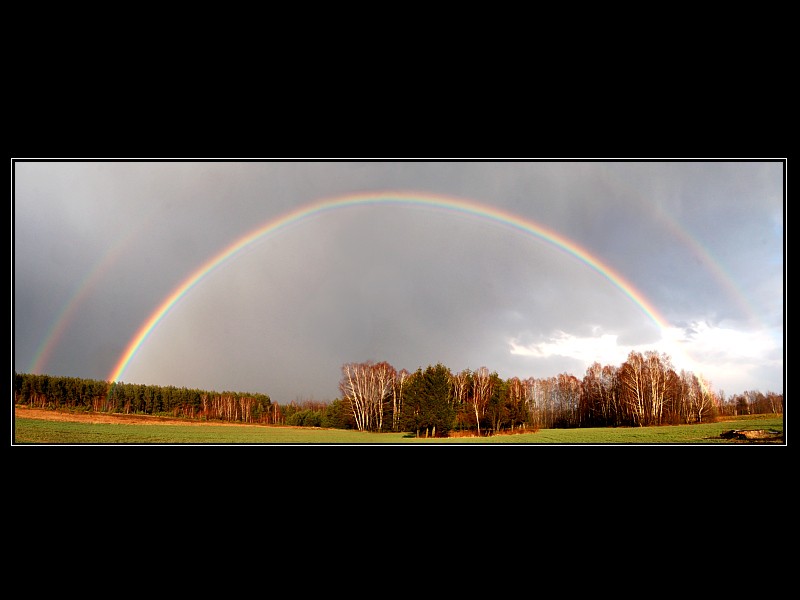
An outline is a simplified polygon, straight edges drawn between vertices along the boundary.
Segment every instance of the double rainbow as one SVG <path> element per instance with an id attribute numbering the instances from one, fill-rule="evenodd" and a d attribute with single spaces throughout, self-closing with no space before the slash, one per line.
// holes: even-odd
<path id="1" fill-rule="evenodd" d="M 271 220 L 235 241 L 196 270 L 186 279 L 163 301 L 143 324 L 116 363 L 108 378 L 110 382 L 120 381 L 127 368 L 156 328 L 186 295 L 214 272 L 230 261 L 244 250 L 270 235 L 274 235 L 313 216 L 341 209 L 371 205 L 387 205 L 429 209 L 480 219 L 536 238 L 572 256 L 600 274 L 632 301 L 664 334 L 669 326 L 653 306 L 628 282 L 613 269 L 569 239 L 541 225 L 513 213 L 460 198 L 415 192 L 384 191 L 376 193 L 361 193 L 324 199 L 302 207 Z"/>

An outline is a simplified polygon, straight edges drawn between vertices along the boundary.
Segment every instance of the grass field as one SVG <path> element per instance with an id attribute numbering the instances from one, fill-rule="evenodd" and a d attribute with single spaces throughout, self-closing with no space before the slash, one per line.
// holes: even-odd
<path id="1" fill-rule="evenodd" d="M 376 434 L 345 430 L 305 429 L 283 427 L 205 426 L 174 424 L 112 424 L 57 421 L 23 418 L 16 418 L 14 422 L 14 444 L 308 444 L 575 444 L 686 444 L 709 443 L 724 444 L 737 443 L 719 438 L 721 432 L 733 429 L 771 429 L 783 432 L 783 418 L 751 418 L 708 424 L 635 428 L 602 428 L 543 430 L 533 433 L 482 438 L 414 439 L 403 433 Z"/>

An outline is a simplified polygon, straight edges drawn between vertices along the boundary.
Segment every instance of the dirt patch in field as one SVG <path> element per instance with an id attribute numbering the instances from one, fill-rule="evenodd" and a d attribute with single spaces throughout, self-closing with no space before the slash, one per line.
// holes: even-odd
<path id="1" fill-rule="evenodd" d="M 783 442 L 783 435 L 780 431 L 760 429 L 752 430 L 731 430 L 725 431 L 719 436 L 723 439 L 733 440 L 738 442 L 761 443 L 768 443 Z"/>
<path id="2" fill-rule="evenodd" d="M 14 418 L 22 418 L 46 420 L 98 424 L 158 425 L 213 426 L 238 427 L 278 427 L 286 429 L 312 429 L 319 430 L 327 428 L 280 425 L 271 425 L 256 423 L 227 422 L 216 420 L 188 419 L 184 418 L 144 415 L 134 415 L 118 413 L 103 413 L 61 410 L 49 410 L 38 408 L 28 408 L 15 405 Z"/>
<path id="3" fill-rule="evenodd" d="M 74 412 L 33 408 L 26 408 L 15 406 L 14 418 L 20 418 L 100 424 L 159 425 L 227 426 L 252 427 L 265 426 L 260 424 L 233 423 L 218 421 L 207 421 L 147 415 L 129 415 L 117 413 Z"/>

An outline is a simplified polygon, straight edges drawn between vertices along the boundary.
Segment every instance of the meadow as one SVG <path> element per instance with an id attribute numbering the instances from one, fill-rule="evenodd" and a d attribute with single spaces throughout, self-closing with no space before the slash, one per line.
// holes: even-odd
<path id="1" fill-rule="evenodd" d="M 715 423 L 637 428 L 630 427 L 610 428 L 546 429 L 533 433 L 476 438 L 422 439 L 414 438 L 405 433 L 370 433 L 347 430 L 269 426 L 202 426 L 187 424 L 124 424 L 57 421 L 16 417 L 14 423 L 14 444 L 186 444 L 195 445 L 216 444 L 220 445 L 239 444 L 329 444 L 333 445 L 388 444 L 565 444 L 729 444 L 737 442 L 720 438 L 722 432 L 734 429 L 771 429 L 783 432 L 783 419 L 750 417 Z"/>

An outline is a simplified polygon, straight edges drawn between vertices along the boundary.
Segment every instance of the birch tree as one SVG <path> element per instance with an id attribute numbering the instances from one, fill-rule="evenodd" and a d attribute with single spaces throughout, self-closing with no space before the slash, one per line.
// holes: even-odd
<path id="1" fill-rule="evenodd" d="M 480 420 L 484 417 L 486 406 L 490 399 L 492 394 L 492 380 L 488 368 L 484 366 L 475 371 L 472 378 L 472 390 L 470 399 L 470 403 L 474 412 L 476 420 L 478 437 L 480 435 Z"/>
<path id="2" fill-rule="evenodd" d="M 650 422 L 660 424 L 662 421 L 665 401 L 668 389 L 669 379 L 669 371 L 673 369 L 670 356 L 665 353 L 660 354 L 656 351 L 646 351 L 644 357 L 647 380 L 649 384 L 649 396 Z"/>
<path id="3" fill-rule="evenodd" d="M 384 406 L 384 401 L 392 393 L 397 375 L 396 369 L 384 361 L 373 366 L 370 370 L 371 377 L 373 381 L 372 387 L 371 408 L 375 413 L 377 429 L 379 431 L 383 429 Z"/>
<path id="4" fill-rule="evenodd" d="M 512 377 L 508 383 L 508 401 L 507 412 L 511 425 L 512 431 L 517 421 L 521 425 L 525 420 L 525 408 L 526 396 L 525 383 L 517 377 Z"/>
<path id="5" fill-rule="evenodd" d="M 406 369 L 401 369 L 396 375 L 393 387 L 392 388 L 392 427 L 393 431 L 399 431 L 400 427 L 400 421 L 403 402 L 404 386 L 407 381 L 410 374 Z"/>
<path id="6" fill-rule="evenodd" d="M 347 363 L 342 366 L 342 378 L 340 382 L 340 389 L 342 396 L 348 403 L 359 431 L 363 431 L 369 428 L 369 415 L 366 398 L 367 394 L 367 382 L 366 371 L 364 364 L 352 363 Z"/>
<path id="7" fill-rule="evenodd" d="M 451 377 L 452 397 L 452 402 L 457 411 L 463 412 L 467 404 L 472 380 L 472 375 L 470 369 L 466 369 L 456 374 Z"/>
<path id="8" fill-rule="evenodd" d="M 581 381 L 572 375 L 565 373 L 558 375 L 556 388 L 559 405 L 560 418 L 563 425 L 567 427 L 578 425 L 579 403 L 581 395 L 582 385 Z"/>
<path id="9" fill-rule="evenodd" d="M 348 402 L 359 431 L 366 431 L 379 430 L 383 427 L 384 405 L 384 400 L 390 395 L 395 384 L 396 372 L 392 366 L 385 362 L 375 365 L 370 361 L 363 363 L 347 363 L 342 366 L 342 378 L 340 382 L 340 390 L 344 399 Z"/>
<path id="10" fill-rule="evenodd" d="M 527 409 L 530 415 L 532 425 L 537 429 L 541 424 L 541 414 L 543 403 L 542 387 L 537 379 L 531 377 L 524 380 L 524 387 Z"/>
<path id="11" fill-rule="evenodd" d="M 705 416 L 706 420 L 714 414 L 715 403 L 711 389 L 711 384 L 701 376 L 691 372 L 689 380 L 689 385 L 691 386 L 692 412 L 696 416 L 699 423 L 702 423 Z"/>
<path id="12" fill-rule="evenodd" d="M 629 353 L 627 361 L 620 368 L 620 375 L 621 395 L 624 406 L 634 424 L 643 426 L 646 413 L 645 406 L 645 368 L 643 355 L 633 350 Z"/>
<path id="13" fill-rule="evenodd" d="M 584 392 L 581 399 L 581 412 L 584 424 L 597 425 L 606 425 L 609 420 L 609 407 L 607 401 L 607 395 L 604 384 L 602 364 L 595 362 L 587 368 L 583 381 L 583 386 Z"/>

